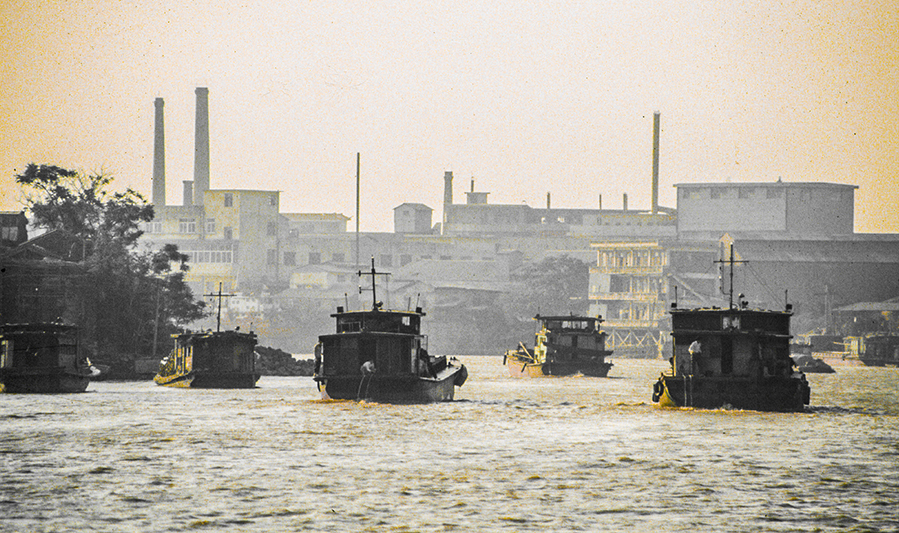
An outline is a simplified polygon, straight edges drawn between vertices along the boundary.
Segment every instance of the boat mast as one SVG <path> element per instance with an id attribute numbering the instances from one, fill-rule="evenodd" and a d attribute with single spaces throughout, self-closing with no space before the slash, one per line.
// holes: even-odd
<path id="1" fill-rule="evenodd" d="M 372 293 L 373 303 L 372 309 L 374 310 L 378 308 L 378 302 L 376 296 L 376 276 L 380 275 L 385 277 L 391 275 L 388 273 L 380 273 L 376 272 L 374 261 L 374 257 L 372 255 L 371 262 L 371 272 L 366 272 L 358 271 L 357 274 L 360 278 L 363 276 L 371 276 L 372 280 L 372 285 L 371 289 Z M 360 284 L 359 291 L 360 293 L 364 290 Z"/>
<path id="2" fill-rule="evenodd" d="M 731 243 L 729 247 L 729 254 L 730 256 L 728 260 L 720 259 L 714 262 L 722 264 L 727 263 L 729 266 L 729 309 L 734 309 L 733 300 L 733 294 L 734 290 L 733 281 L 734 273 L 733 268 L 735 263 L 744 263 L 747 261 L 735 261 L 734 258 L 733 244 Z"/>
<path id="3" fill-rule="evenodd" d="M 217 327 L 216 332 L 220 332 L 221 316 L 222 298 L 235 296 L 235 294 L 222 294 L 222 281 L 219 284 L 219 289 L 217 294 L 215 293 L 205 294 L 204 296 L 210 297 L 214 297 L 218 299 L 217 320 Z"/>

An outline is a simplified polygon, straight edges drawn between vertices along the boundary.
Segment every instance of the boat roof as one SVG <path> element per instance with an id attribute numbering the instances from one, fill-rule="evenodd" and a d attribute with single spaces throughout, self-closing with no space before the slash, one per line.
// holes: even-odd
<path id="1" fill-rule="evenodd" d="M 172 335 L 174 337 L 179 339 L 194 338 L 213 338 L 218 337 L 222 338 L 231 337 L 249 337 L 256 338 L 255 332 L 243 332 L 235 330 L 216 331 L 208 331 L 185 332 Z"/>
<path id="2" fill-rule="evenodd" d="M 420 309 L 412 311 L 395 310 L 378 308 L 374 308 L 369 310 L 363 310 L 345 311 L 339 310 L 329 316 L 334 317 L 348 317 L 356 315 L 359 316 L 373 315 L 384 316 L 425 316 L 425 313 Z"/>
<path id="3" fill-rule="evenodd" d="M 534 320 L 548 321 L 553 320 L 567 320 L 601 322 L 604 320 L 599 316 L 592 316 L 568 315 L 541 315 L 539 314 L 534 317 Z"/>
<path id="4" fill-rule="evenodd" d="M 46 332 L 51 333 L 76 330 L 77 326 L 59 323 L 54 323 L 34 322 L 32 323 L 22 323 L 0 324 L 0 333 L 12 334 L 13 333 L 27 333 Z"/>
<path id="5" fill-rule="evenodd" d="M 731 315 L 736 313 L 741 314 L 769 314 L 792 315 L 792 311 L 762 309 L 760 308 L 741 308 L 735 307 L 729 308 L 710 307 L 712 308 L 671 308 L 670 311 L 673 314 L 697 313 L 708 314 L 727 314 Z"/>

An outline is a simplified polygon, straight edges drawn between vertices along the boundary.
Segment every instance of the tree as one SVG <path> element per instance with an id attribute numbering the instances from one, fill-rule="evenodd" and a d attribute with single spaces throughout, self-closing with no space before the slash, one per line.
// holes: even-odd
<path id="1" fill-rule="evenodd" d="M 149 354 L 155 357 L 154 348 L 159 338 L 166 338 L 179 327 L 205 316 L 204 302 L 195 300 L 184 280 L 184 273 L 188 270 L 187 257 L 173 245 L 166 245 L 162 250 L 140 253 L 135 250 L 138 238 L 142 235 L 139 224 L 153 220 L 153 209 L 140 194 L 129 188 L 125 192 L 113 193 L 107 190 L 113 178 L 99 174 L 85 174 L 55 166 L 29 164 L 24 172 L 14 177 L 22 188 L 35 225 L 50 230 L 65 230 L 86 241 L 84 262 L 85 275 L 78 291 L 81 309 L 79 324 L 82 328 L 82 338 L 90 351 L 114 359 L 126 359 Z"/>
<path id="2" fill-rule="evenodd" d="M 509 306 L 522 318 L 531 318 L 538 313 L 546 315 L 572 314 L 584 314 L 588 307 L 589 266 L 586 262 L 565 255 L 557 257 L 548 257 L 537 263 L 528 263 L 523 265 L 511 275 L 519 289 L 510 296 Z"/>

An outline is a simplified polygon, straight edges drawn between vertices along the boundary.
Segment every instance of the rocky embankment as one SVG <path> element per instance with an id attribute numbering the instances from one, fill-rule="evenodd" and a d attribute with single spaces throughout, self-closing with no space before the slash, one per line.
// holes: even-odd
<path id="1" fill-rule="evenodd" d="M 290 354 L 281 350 L 273 348 L 261 346 L 257 346 L 255 349 L 257 355 L 256 368 L 257 372 L 262 375 L 275 376 L 313 376 L 314 362 L 312 359 L 302 360 L 297 360 Z"/>

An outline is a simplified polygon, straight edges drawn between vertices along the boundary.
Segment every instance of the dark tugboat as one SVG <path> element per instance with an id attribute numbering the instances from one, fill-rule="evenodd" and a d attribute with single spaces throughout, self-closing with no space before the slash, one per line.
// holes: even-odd
<path id="1" fill-rule="evenodd" d="M 378 402 L 415 403 L 450 401 L 454 399 L 454 387 L 463 385 L 467 377 L 467 369 L 453 358 L 448 360 L 445 356 L 432 356 L 427 353 L 427 337 L 420 333 L 421 318 L 426 315 L 419 306 L 413 311 L 384 310 L 375 293 L 375 277 L 387 273 L 376 273 L 373 260 L 370 273 L 358 272 L 358 276 L 371 275 L 373 303 L 370 311 L 347 311 L 341 306 L 331 316 L 336 318 L 336 333 L 320 336 L 315 351 L 315 379 L 323 399 L 364 399 Z"/>
<path id="2" fill-rule="evenodd" d="M 256 382 L 260 377 L 255 368 L 256 357 L 255 350 L 257 339 L 255 333 L 244 333 L 237 331 L 220 331 L 222 294 L 220 285 L 218 296 L 219 300 L 217 327 L 216 332 L 191 332 L 174 335 L 175 346 L 172 352 L 160 362 L 160 368 L 154 379 L 157 384 L 163 386 L 194 388 L 254 388 Z"/>
<path id="3" fill-rule="evenodd" d="M 568 376 L 578 374 L 594 377 L 606 377 L 613 364 L 604 359 L 613 352 L 605 350 L 606 333 L 600 330 L 601 317 L 567 316 L 542 316 L 538 314 L 534 319 L 539 322 L 541 328 L 537 331 L 534 348 L 530 351 L 524 343 L 520 343 L 518 348 L 505 352 L 504 361 L 511 377 Z"/>
<path id="4" fill-rule="evenodd" d="M 93 372 L 89 360 L 79 354 L 78 330 L 75 326 L 51 323 L 0 324 L 0 391 L 14 393 L 60 393 L 83 392 L 87 387 Z"/>
<path id="5" fill-rule="evenodd" d="M 711 409 L 724 407 L 764 411 L 802 411 L 809 402 L 810 390 L 804 374 L 793 369 L 794 363 L 790 356 L 790 321 L 793 307 L 787 303 L 785 311 L 750 309 L 741 296 L 738 306 L 733 305 L 733 251 L 731 247 L 731 302 L 728 309 L 714 308 L 680 309 L 673 302 L 671 312 L 672 320 L 673 354 L 670 373 L 662 374 L 654 386 L 652 400 L 665 407 L 694 407 Z"/>

